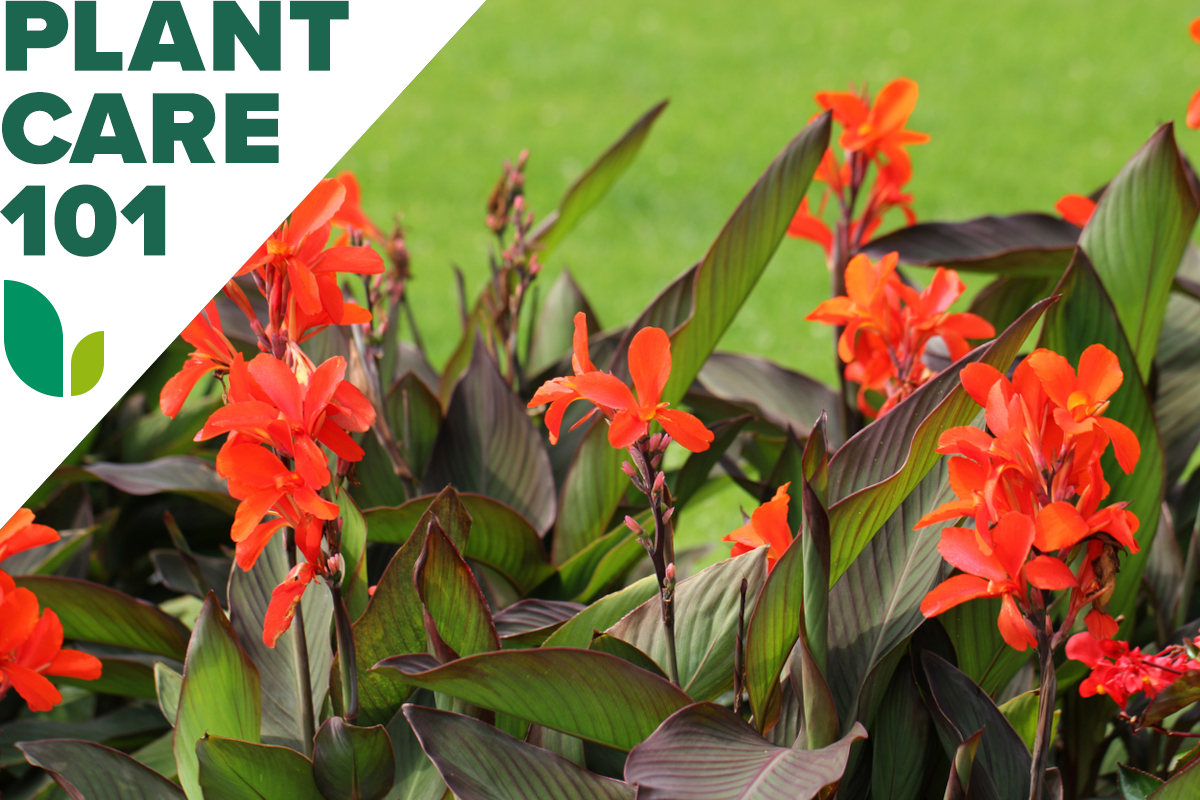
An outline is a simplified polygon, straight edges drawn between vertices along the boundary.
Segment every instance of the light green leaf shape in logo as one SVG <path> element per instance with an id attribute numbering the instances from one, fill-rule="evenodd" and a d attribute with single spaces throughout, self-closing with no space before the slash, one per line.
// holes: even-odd
<path id="1" fill-rule="evenodd" d="M 63 330 L 58 313 L 50 301 L 36 289 L 19 281 L 4 280 L 4 348 L 10 367 L 27 386 L 45 395 L 56 397 L 64 396 L 63 371 L 65 350 Z M 85 336 L 74 349 L 71 364 L 71 395 L 83 395 L 97 384 L 104 370 L 104 338 L 102 330 Z"/>

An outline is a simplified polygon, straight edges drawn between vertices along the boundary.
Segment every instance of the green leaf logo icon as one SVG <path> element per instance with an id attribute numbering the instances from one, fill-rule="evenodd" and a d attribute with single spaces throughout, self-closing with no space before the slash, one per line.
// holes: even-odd
<path id="1" fill-rule="evenodd" d="M 64 396 L 63 372 L 65 352 L 63 331 L 58 313 L 49 300 L 36 289 L 18 281 L 4 280 L 4 348 L 10 367 L 27 386 L 45 395 L 56 397 Z M 74 349 L 71 360 L 71 395 L 76 396 L 89 392 L 98 382 L 104 370 L 104 333 L 99 331 L 84 337 Z"/>

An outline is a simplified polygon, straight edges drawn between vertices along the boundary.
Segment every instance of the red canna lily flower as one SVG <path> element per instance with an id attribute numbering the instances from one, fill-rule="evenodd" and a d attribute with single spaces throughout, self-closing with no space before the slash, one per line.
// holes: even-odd
<path id="1" fill-rule="evenodd" d="M 264 618 L 263 641 L 269 647 L 274 648 L 279 637 L 289 629 L 303 595 L 308 586 L 317 576 L 317 572 L 312 563 L 304 562 L 293 567 L 285 578 L 274 590 Z"/>
<path id="2" fill-rule="evenodd" d="M 336 323 L 340 320 L 343 303 L 341 291 L 336 279 L 336 273 L 380 274 L 385 270 L 382 256 L 369 247 L 336 246 L 324 251 L 332 229 L 330 221 L 342 206 L 346 195 L 346 187 L 338 181 L 325 179 L 295 209 L 288 220 L 256 252 L 239 271 L 238 276 L 271 267 L 288 278 L 292 301 L 306 314 L 314 316 L 325 310 Z"/>
<path id="3" fill-rule="evenodd" d="M 310 562 L 320 559 L 320 520 L 332 520 L 339 516 L 338 506 L 321 498 L 301 475 L 288 469 L 279 458 L 265 448 L 255 444 L 236 442 L 226 444 L 217 455 L 217 473 L 228 479 L 228 492 L 240 501 L 231 530 L 231 539 L 239 545 L 239 563 L 245 571 L 250 569 L 272 534 L 285 524 L 296 529 L 298 546 Z M 273 513 L 282 518 L 262 523 L 263 517 Z"/>
<path id="4" fill-rule="evenodd" d="M 1027 561 L 1035 540 L 1035 522 L 1022 513 L 1010 512 L 992 530 L 986 531 L 950 527 L 943 531 L 939 551 L 946 560 L 967 574 L 951 577 L 930 592 L 922 601 L 921 610 L 925 617 L 936 616 L 961 603 L 980 597 L 1002 597 L 1002 607 L 998 622 L 1001 634 L 1009 645 L 1020 651 L 1037 646 L 1037 640 L 1021 613 L 1021 607 L 1028 608 L 1028 585 L 1047 590 L 1067 589 L 1076 586 L 1076 578 L 1061 560 L 1048 556 L 1039 556 Z"/>
<path id="5" fill-rule="evenodd" d="M 876 96 L 873 104 L 868 105 L 864 98 L 849 92 L 820 92 L 815 96 L 819 106 L 833 112 L 834 119 L 845 126 L 839 143 L 846 152 L 862 151 L 872 160 L 881 153 L 904 174 L 911 174 L 910 161 L 906 150 L 907 146 L 927 143 L 930 138 L 927 134 L 906 130 L 905 126 L 917 102 L 919 90 L 916 82 L 906 78 L 898 78 L 885 85 Z"/>
<path id="6" fill-rule="evenodd" d="M 215 301 L 210 301 L 203 310 L 182 332 L 181 337 L 195 348 L 181 371 L 167 381 L 160 393 L 160 407 L 163 413 L 172 419 L 177 415 L 197 381 L 208 372 L 227 373 L 237 351 L 223 333 L 219 314 Z"/>
<path id="7" fill-rule="evenodd" d="M 56 614 L 47 608 L 40 615 L 37 597 L 28 589 L 16 587 L 11 577 L 0 570 L 0 699 L 12 688 L 25 700 L 30 710 L 36 712 L 48 711 L 63 700 L 60 692 L 45 676 L 71 677 L 86 680 L 95 680 L 101 677 L 102 664 L 95 656 L 70 649 L 63 649 L 63 628 Z"/>
<path id="8" fill-rule="evenodd" d="M 847 295 L 832 298 L 822 303 L 805 319 L 845 327 L 837 345 L 839 357 L 848 364 L 847 377 L 859 383 L 859 406 L 870 418 L 885 413 L 933 376 L 922 360 L 929 339 L 939 335 L 946 344 L 952 359 L 956 360 L 969 352 L 968 338 L 989 338 L 995 335 L 994 328 L 982 318 L 970 313 L 948 314 L 949 307 L 966 289 L 955 271 L 938 268 L 928 287 L 919 292 L 904 284 L 896 273 L 898 253 L 890 253 L 875 264 L 863 253 L 850 260 L 845 273 Z M 872 408 L 865 399 L 868 389 L 882 393 L 888 400 L 878 409 Z"/>
<path id="9" fill-rule="evenodd" d="M 787 235 L 796 238 L 808 240 L 819 244 L 828 256 L 832 250 L 833 240 L 833 234 L 829 227 L 819 218 L 811 214 L 807 198 L 803 198 L 788 228 Z"/>
<path id="10" fill-rule="evenodd" d="M 299 383 L 294 372 L 273 356 L 263 352 L 247 365 L 246 392 L 231 389 L 231 403 L 213 413 L 196 439 L 202 441 L 226 433 L 236 432 L 239 436 L 231 441 L 249 440 L 270 444 L 295 459 L 296 471 L 313 487 L 323 487 L 331 481 L 327 457 L 317 443 L 324 444 L 340 458 L 353 462 L 361 460 L 365 453 L 346 431 L 364 432 L 374 423 L 375 410 L 357 388 L 343 379 L 346 369 L 345 360 L 338 355 L 329 359 L 311 374 L 305 383 Z M 231 384 L 241 385 L 241 365 L 241 361 L 235 367 L 238 377 L 231 376 Z"/>
<path id="11" fill-rule="evenodd" d="M 1186 118 L 1186 123 L 1189 128 L 1194 129 L 1200 128 L 1200 89 L 1193 94 L 1188 106 Z M 1191 37 L 1195 42 L 1200 43 L 1200 17 L 1192 21 L 1189 26 L 1189 33 Z"/>
<path id="12" fill-rule="evenodd" d="M 769 548 L 767 557 L 768 571 L 774 568 L 775 564 L 793 542 L 793 534 L 788 523 L 789 489 L 791 483 L 786 483 L 778 488 L 774 496 L 753 511 L 749 522 L 731 533 L 723 537 L 722 541 L 733 543 L 730 556 L 735 557 L 764 546 Z"/>
<path id="13" fill-rule="evenodd" d="M 1085 227 L 1095 210 L 1097 203 L 1086 196 L 1075 194 L 1066 194 L 1055 203 L 1055 209 L 1063 219 L 1079 228 Z"/>
<path id="14" fill-rule="evenodd" d="M 578 312 L 574 318 L 572 368 L 575 375 L 556 378 L 547 381 L 537 390 L 527 406 L 533 408 L 550 403 L 545 419 L 551 445 L 557 444 L 564 415 L 570 404 L 583 398 L 575 388 L 574 377 L 597 371 L 590 359 L 588 341 L 587 321 L 585 312 Z M 595 412 L 594 409 L 572 428 L 579 426 Z"/>
<path id="15" fill-rule="evenodd" d="M 22 508 L 0 528 L 0 562 L 25 550 L 59 541 L 59 533 L 51 527 L 33 523 L 34 513 L 26 508 Z"/>
<path id="16" fill-rule="evenodd" d="M 698 418 L 686 412 L 669 409 L 661 397 L 671 371 L 670 339 L 661 328 L 647 327 L 639 331 L 633 338 L 628 351 L 628 364 L 637 393 L 636 399 L 628 386 L 612 375 L 598 371 L 584 372 L 573 379 L 575 389 L 581 396 L 603 409 L 610 409 L 614 412 L 609 429 L 609 443 L 617 449 L 625 449 L 647 435 L 650 422 L 657 421 L 673 439 L 692 452 L 706 451 L 715 437 Z"/>
<path id="17" fill-rule="evenodd" d="M 1186 672 L 1200 669 L 1200 662 L 1190 659 L 1180 645 L 1168 647 L 1154 655 L 1142 654 L 1139 648 L 1130 648 L 1127 642 L 1098 638 L 1090 632 L 1081 632 L 1071 637 L 1066 648 L 1068 658 L 1081 662 L 1092 669 L 1092 673 L 1080 683 L 1080 696 L 1109 695 L 1124 711 L 1131 696 L 1140 692 L 1151 699 Z"/>
<path id="18" fill-rule="evenodd" d="M 361 206 L 361 189 L 355 174 L 351 171 L 342 171 L 334 179 L 345 188 L 345 196 L 340 207 L 330 220 L 333 225 L 338 226 L 349 232 L 357 232 L 368 238 L 378 242 L 382 241 L 383 237 L 379 229 L 364 212 Z"/>

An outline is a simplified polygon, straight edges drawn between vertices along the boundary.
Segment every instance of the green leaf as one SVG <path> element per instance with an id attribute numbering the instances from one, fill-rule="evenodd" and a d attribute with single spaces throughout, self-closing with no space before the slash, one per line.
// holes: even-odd
<path id="1" fill-rule="evenodd" d="M 391 790 L 395 775 L 395 764 L 391 741 L 383 726 L 359 727 L 347 724 L 341 717 L 333 716 L 322 725 L 316 737 L 312 767 L 312 777 L 325 800 L 382 800 Z"/>
<path id="2" fill-rule="evenodd" d="M 228 607 L 227 589 L 233 561 L 227 558 L 204 556 L 172 549 L 158 549 L 148 552 L 156 573 L 164 586 L 173 591 L 183 594 L 189 594 L 202 599 L 210 590 L 215 592 L 222 607 Z"/>
<path id="3" fill-rule="evenodd" d="M 528 745 L 486 724 L 466 716 L 405 704 L 404 710 L 424 749 L 442 774 L 449 787 L 460 800 L 633 800 L 635 789 L 629 785 L 596 775 L 546 750 Z"/>
<path id="4" fill-rule="evenodd" d="M 98 694 L 107 694 L 141 698 L 154 700 L 156 696 L 153 671 L 151 667 L 139 661 L 116 657 L 101 657 L 102 675 L 97 681 L 55 676 L 50 679 L 58 686 L 74 686 Z"/>
<path id="5" fill-rule="evenodd" d="M 671 335 L 673 366 L 661 399 L 678 404 L 746 300 L 779 245 L 829 143 L 831 118 L 825 113 L 806 126 L 773 161 L 728 220 L 702 260 L 662 293 L 630 328 L 619 354 L 621 364 L 631 336 L 643 327 L 669 319 L 672 324 L 663 325 Z"/>
<path id="6" fill-rule="evenodd" d="M 333 610 L 332 598 L 326 587 L 314 585 L 304 592 L 296 622 L 303 618 L 303 628 L 296 623 L 278 639 L 274 648 L 267 647 L 263 641 L 264 619 L 274 588 L 283 581 L 289 571 L 284 532 L 279 532 L 269 541 L 250 573 L 235 566 L 229 580 L 230 622 L 247 654 L 257 669 L 261 679 L 262 739 L 265 744 L 286 746 L 301 753 L 309 752 L 312 733 L 319 722 L 318 716 L 329 688 L 329 675 L 333 656 L 329 636 Z M 305 686 L 300 662 L 301 642 L 306 642 L 309 683 Z M 311 695 L 312 721 L 306 728 L 303 717 L 305 694 Z"/>
<path id="7" fill-rule="evenodd" d="M 590 423 L 586 433 L 576 452 L 561 491 L 558 517 L 554 529 L 552 559 L 555 564 L 563 564 L 605 534 L 610 521 L 625 495 L 629 480 L 620 469 L 628 454 L 611 446 L 608 440 L 608 425 L 601 420 L 597 419 Z"/>
<path id="8" fill-rule="evenodd" d="M 557 209 L 546 218 L 531 235 L 531 239 L 540 246 L 543 260 L 553 251 L 586 213 L 594 207 L 629 166 L 640 150 L 654 123 L 667 105 L 667 101 L 662 101 L 650 109 L 575 180 L 564 195 Z"/>
<path id="9" fill-rule="evenodd" d="M 658 585 L 656 576 L 650 575 L 593 603 L 565 623 L 547 638 L 543 646 L 552 647 L 587 648 L 591 642 L 593 630 L 605 630 L 650 599 L 658 596 Z"/>
<path id="10" fill-rule="evenodd" d="M 863 252 L 877 259 L 895 250 L 903 263 L 928 266 L 943 266 L 961 271 L 991 272 L 1020 277 L 1058 277 L 1068 264 L 1080 233 L 1080 229 L 1058 217 L 1042 213 L 1023 213 L 1009 216 L 986 216 L 960 222 L 927 222 L 904 227 L 873 240 L 863 247 Z"/>
<path id="11" fill-rule="evenodd" d="M 803 552 L 801 546 L 790 546 L 778 560 L 768 576 L 749 617 L 746 632 L 745 656 L 747 693 L 757 729 L 762 733 L 771 728 L 779 717 L 781 702 L 780 673 L 799 636 L 805 582 Z"/>
<path id="12" fill-rule="evenodd" d="M 75 797 L 90 800 L 184 800 L 184 794 L 180 787 L 121 752 L 90 742 L 68 739 L 54 739 L 41 741 L 26 741 L 19 746 L 29 763 L 53 774 L 63 787 Z"/>
<path id="13" fill-rule="evenodd" d="M 22 762 L 22 755 L 15 749 L 17 743 L 54 739 L 69 739 L 96 742 L 123 743 L 133 738 L 153 736 L 167 728 L 166 723 L 159 712 L 148 705 L 142 706 L 123 706 L 110 713 L 84 720 L 68 722 L 38 717 L 6 721 L 0 731 L 0 769 Z"/>
<path id="14" fill-rule="evenodd" d="M 743 721 L 726 708 L 709 703 L 698 703 L 689 706 L 672 716 L 644 743 L 631 752 L 626 762 L 625 777 L 629 783 L 637 785 L 639 800 L 763 800 L 779 799 L 810 800 L 841 780 L 852 744 L 867 737 L 865 729 L 857 723 L 849 735 L 829 747 L 819 750 L 797 750 L 772 746 Z"/>
<path id="15" fill-rule="evenodd" d="M 484 347 L 476 347 L 470 366 L 455 388 L 423 483 L 428 491 L 438 491 L 450 484 L 460 491 L 484 494 L 510 506 L 540 531 L 547 531 L 555 520 L 556 504 L 552 471 L 540 434 L 535 430 L 520 399 L 510 390 Z"/>
<path id="16" fill-rule="evenodd" d="M 350 494 L 343 489 L 338 489 L 334 496 L 340 510 L 341 534 L 341 554 L 345 561 L 345 578 L 342 585 L 348 613 L 351 620 L 359 619 L 365 609 L 368 601 L 368 580 L 366 558 L 366 546 L 368 538 L 367 523 Z"/>
<path id="17" fill-rule="evenodd" d="M 104 331 L 98 331 L 87 335 L 74 348 L 71 359 L 71 395 L 76 396 L 88 393 L 99 381 L 104 371 Z"/>
<path id="18" fill-rule="evenodd" d="M 941 457 L 936 451 L 938 438 L 944 429 L 970 423 L 980 409 L 961 387 L 958 374 L 966 364 L 978 361 L 1006 371 L 1044 310 L 1053 301 L 1047 300 L 1033 307 L 994 341 L 978 348 L 935 377 L 882 417 L 851 438 L 832 458 L 829 465 L 829 509 L 832 549 L 830 584 L 835 583 L 881 527 Z"/>
<path id="19" fill-rule="evenodd" d="M 106 533 L 111 529 L 111 524 L 99 524 L 84 528 L 59 531 L 60 537 L 58 541 L 32 548 L 3 559 L 3 570 L 11 576 L 26 575 L 52 575 L 99 532 Z M 109 522 L 115 521 L 117 514 L 111 514 Z"/>
<path id="20" fill-rule="evenodd" d="M 456 697 L 481 708 L 485 708 L 619 750 L 628 750 L 646 738 L 664 719 L 690 701 L 676 686 L 619 658 L 603 653 L 555 647 L 531 650 L 511 650 L 477 654 L 441 666 L 427 655 L 399 656 L 381 661 L 375 668 L 413 684 Z"/>
<path id="21" fill-rule="evenodd" d="M 173 727 L 176 720 L 183 679 L 182 675 L 161 662 L 156 662 L 153 671 L 157 700 L 163 715 Z"/>
<path id="22" fill-rule="evenodd" d="M 1163 785 L 1164 781 L 1159 778 L 1123 764 L 1118 764 L 1118 782 L 1121 793 L 1124 800 L 1147 800 L 1157 788 Z"/>
<path id="23" fill-rule="evenodd" d="M 538 599 L 525 599 L 504 608 L 494 615 L 494 623 L 503 647 L 511 649 L 541 646 L 547 638 L 569 620 L 585 609 L 582 604 Z"/>
<path id="24" fill-rule="evenodd" d="M 972 769 L 972 781 L 978 780 L 977 773 L 984 772 L 995 786 L 1002 800 L 1013 800 L 1028 797 L 1032 758 L 1025 744 L 987 694 L 959 670 L 934 653 L 927 651 L 922 654 L 924 669 L 928 678 L 933 704 L 934 718 L 948 756 L 953 756 L 958 747 L 975 732 L 984 729 L 982 743 Z"/>
<path id="25" fill-rule="evenodd" d="M 589 335 L 598 333 L 601 328 L 594 311 L 568 269 L 564 268 L 546 294 L 533 327 L 528 354 L 525 365 L 525 373 L 530 376 L 538 376 L 563 361 L 572 353 L 573 345 L 574 318 L 577 313 L 585 313 Z"/>
<path id="26" fill-rule="evenodd" d="M 975 756 L 984 731 L 981 729 L 970 736 L 956 749 L 952 763 L 949 782 L 946 794 L 946 800 L 966 800 L 970 791 Z"/>
<path id="27" fill-rule="evenodd" d="M 897 800 L 917 800 L 921 795 L 926 779 L 925 768 L 932 723 L 913 676 L 909 663 L 905 659 L 896 670 L 880 705 L 872 730 L 873 739 L 871 773 L 872 795 Z"/>
<path id="28" fill-rule="evenodd" d="M 406 372 L 391 388 L 386 397 L 385 412 L 393 436 L 397 438 L 401 453 L 419 479 L 424 473 L 442 422 L 442 409 L 438 397 L 415 372 Z M 363 458 L 355 467 L 360 484 L 351 488 L 351 494 L 363 509 L 401 504 L 408 499 L 404 485 L 394 471 L 391 460 L 373 431 L 365 435 L 361 444 L 365 452 Z"/>
<path id="29" fill-rule="evenodd" d="M 1149 796 L 1149 800 L 1189 800 L 1195 797 L 1200 788 L 1200 762 L 1194 759 L 1189 764 L 1173 776 Z"/>
<path id="30" fill-rule="evenodd" d="M 1046 316 L 1040 344 L 1062 355 L 1075 366 L 1086 347 L 1100 343 L 1117 355 L 1124 374 L 1123 384 L 1110 399 L 1104 416 L 1123 422 L 1132 430 L 1141 444 L 1140 459 L 1132 474 L 1127 476 L 1119 467 L 1110 449 L 1102 459 L 1105 477 L 1111 487 L 1107 502 L 1129 501 L 1128 509 L 1140 519 L 1138 534 L 1140 552 L 1124 559 L 1113 596 L 1109 602 L 1109 612 L 1115 615 L 1129 614 L 1132 610 L 1157 526 L 1164 492 L 1165 463 L 1151 403 L 1139 376 L 1133 350 L 1120 328 L 1112 301 L 1084 252 L 1079 251 L 1055 292 L 1063 298 Z"/>
<path id="31" fill-rule="evenodd" d="M 1037 730 L 1040 689 L 1023 693 L 1000 705 L 999 709 L 1025 743 L 1031 754 L 1034 748 Z M 1054 712 L 1051 741 L 1055 741 L 1061 710 Z"/>
<path id="32" fill-rule="evenodd" d="M 1192 455 L 1200 444 L 1200 374 L 1200 349 L 1194 345 L 1200 337 L 1200 302 L 1190 296 L 1175 293 L 1170 296 L 1158 345 L 1157 360 L 1158 372 L 1155 411 L 1166 457 L 1167 473 L 1167 486 L 1174 486 L 1183 475 Z M 1189 244 L 1180 267 L 1180 272 L 1200 277 L 1200 250 Z"/>
<path id="33" fill-rule="evenodd" d="M 396 780 L 387 800 L 442 800 L 450 798 L 450 792 L 435 766 L 424 751 L 403 710 L 400 710 L 386 727 L 392 743 L 395 764 L 398 765 Z M 433 706 L 435 702 L 434 693 L 422 689 L 416 691 L 410 701 L 414 705 Z"/>
<path id="34" fill-rule="evenodd" d="M 213 736 L 206 736 L 197 743 L 196 749 L 199 766 L 199 783 L 208 800 L 261 800 L 272 798 L 291 800 L 323 800 L 313 777 L 312 762 L 293 749 Z"/>
<path id="35" fill-rule="evenodd" d="M 825 673 L 827 664 L 831 549 L 829 518 L 817 489 L 810 482 L 810 477 L 819 484 L 823 479 L 827 480 L 827 445 L 825 439 L 826 416 L 822 414 L 807 442 L 801 457 L 802 476 L 800 481 L 804 526 L 804 532 L 800 543 L 804 564 L 803 595 L 803 614 L 806 633 L 805 640 L 819 671 Z M 789 446 L 794 452 L 794 441 L 789 441 Z"/>
<path id="36" fill-rule="evenodd" d="M 1054 288 L 1061 274 L 1061 269 L 1058 274 L 1052 277 L 1018 277 L 1005 275 L 998 278 L 983 288 L 972 301 L 969 310 L 992 323 L 996 330 L 1004 330 L 1014 322 L 1035 303 L 1049 296 Z"/>
<path id="37" fill-rule="evenodd" d="M 747 581 L 746 597 L 752 600 L 758 597 L 766 579 L 766 547 L 720 562 L 678 583 L 675 592 L 676 647 L 680 686 L 694 700 L 714 700 L 732 685 L 735 641 L 741 604 L 740 586 L 743 580 Z M 638 648 L 660 665 L 668 663 L 668 645 L 661 619 L 660 598 L 656 596 L 648 600 L 612 626 L 605 632 Z"/>
<path id="38" fill-rule="evenodd" d="M 677 516 L 687 504 L 707 483 L 710 475 L 751 417 L 747 414 L 707 425 L 716 437 L 708 449 L 688 456 L 687 460 L 675 478 L 672 495 Z"/>
<path id="39" fill-rule="evenodd" d="M 467 515 L 466 521 L 472 532 L 470 537 L 463 536 L 461 541 L 453 536 L 464 557 L 487 565 L 501 573 L 522 596 L 554 574 L 539 536 L 533 526 L 511 507 L 483 495 L 463 493 L 456 495 Z M 371 542 L 403 544 L 415 528 L 418 520 L 428 507 L 434 496 L 428 495 L 411 500 L 400 507 L 369 509 L 365 514 Z M 444 529 L 448 530 L 447 521 L 439 516 Z"/>
<path id="40" fill-rule="evenodd" d="M 791 663 L 791 681 L 793 686 L 799 686 L 804 718 L 804 741 L 798 740 L 793 744 L 793 749 L 817 750 L 833 744 L 837 739 L 839 724 L 837 711 L 827 681 L 812 656 L 806 641 L 806 634 L 802 630 Z"/>
<path id="41" fill-rule="evenodd" d="M 424 606 L 427 634 L 434 643 L 434 650 L 441 660 L 449 660 L 478 653 L 500 649 L 500 641 L 486 600 L 469 568 L 454 545 L 434 521 L 429 527 L 423 548 L 414 568 L 414 584 Z"/>
<path id="42" fill-rule="evenodd" d="M 91 582 L 67 578 L 44 576 L 18 576 L 13 578 L 18 586 L 31 590 L 38 598 L 42 606 L 54 609 L 63 625 L 65 638 L 117 646 L 166 656 L 178 660 L 183 660 L 187 647 L 187 638 L 176 621 L 153 606 L 117 591 Z"/>
<path id="43" fill-rule="evenodd" d="M 127 494 L 146 496 L 167 492 L 185 495 L 206 503 L 233 515 L 240 502 L 228 495 L 225 480 L 218 476 L 212 464 L 194 456 L 174 455 L 143 463 L 123 464 L 100 462 L 79 466 L 59 467 L 53 475 L 76 480 L 100 480 Z"/>
<path id="44" fill-rule="evenodd" d="M 958 659 L 958 667 L 991 696 L 997 696 L 1017 672 L 1033 655 L 1030 651 L 1018 652 L 1007 644 L 1000 634 L 998 625 L 1001 603 L 1000 598 L 979 598 L 968 603 L 963 603 L 942 614 L 938 619 L 953 643 Z"/>
<path id="45" fill-rule="evenodd" d="M 1196 221 L 1198 205 L 1175 141 L 1172 123 L 1163 124 L 1108 185 L 1079 240 L 1112 301 L 1144 381 L 1150 373 L 1174 276 Z"/>
<path id="46" fill-rule="evenodd" d="M 844 431 L 841 415 L 843 405 L 836 392 L 821 382 L 760 357 L 715 351 L 704 363 L 696 379 L 699 388 L 704 394 L 746 409 L 762 420 L 784 431 L 790 429 L 800 438 L 808 437 L 815 420 L 824 412 L 832 416 L 832 431 Z M 702 404 L 700 391 L 692 388 L 687 396 L 693 405 Z"/>
<path id="47" fill-rule="evenodd" d="M 57 311 L 48 299 L 36 289 L 19 281 L 4 280 L 4 334 L 5 350 L 10 367 L 27 386 L 42 394 L 55 397 L 63 397 L 64 338 L 62 326 Z"/>
<path id="48" fill-rule="evenodd" d="M 197 620 L 187 651 L 177 716 L 174 749 L 181 785 L 190 800 L 205 800 L 199 781 L 199 764 L 195 743 L 208 734 L 258 743 L 260 737 L 261 717 L 260 683 L 257 671 L 239 644 L 232 628 L 218 604 L 214 595 L 210 593 Z"/>
<path id="49" fill-rule="evenodd" d="M 937 464 L 898 508 L 829 592 L 829 650 L 826 672 L 844 726 L 857 719 L 871 726 L 875 709 L 889 683 L 896 661 L 909 636 L 924 620 L 919 607 L 924 596 L 939 583 L 947 570 L 937 549 L 943 529 L 952 523 L 940 523 L 920 529 L 913 528 L 922 516 L 954 496 L 948 486 L 946 463 Z"/>
<path id="50" fill-rule="evenodd" d="M 1200 670 L 1191 669 L 1186 671 L 1158 693 L 1150 702 L 1142 718 L 1141 725 L 1150 725 L 1159 724 L 1168 717 L 1200 700 Z"/>

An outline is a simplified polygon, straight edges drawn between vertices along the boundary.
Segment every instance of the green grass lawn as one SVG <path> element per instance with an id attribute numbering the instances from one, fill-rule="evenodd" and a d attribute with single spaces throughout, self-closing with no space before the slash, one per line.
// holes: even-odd
<path id="1" fill-rule="evenodd" d="M 1188 99 L 1200 82 L 1200 48 L 1189 39 L 1186 26 L 1200 5 L 1172 0 L 1008 0 L 996 3 L 933 0 L 904 3 L 881 0 L 714 2 L 671 0 L 489 0 L 338 165 L 360 173 L 367 210 L 382 222 L 403 211 L 416 276 L 411 290 L 431 356 L 440 366 L 457 341 L 459 325 L 452 263 L 463 267 L 472 297 L 487 272 L 484 202 L 504 160 L 529 147 L 528 196 L 539 217 L 549 212 L 572 179 L 635 118 L 661 98 L 672 100 L 636 163 L 554 257 L 541 280 L 551 282 L 561 268 L 569 266 L 607 327 L 628 323 L 672 277 L 695 262 L 771 158 L 817 112 L 813 92 L 867 81 L 872 93 L 893 76 L 917 79 L 922 95 L 909 127 L 932 135 L 932 143 L 913 150 L 915 208 L 922 219 L 960 219 L 982 214 L 1050 208 L 1064 192 L 1087 192 L 1109 179 L 1161 122 L 1183 117 Z M 817 246 L 788 239 L 721 344 L 726 349 L 758 353 L 829 381 L 834 377 L 830 333 L 802 318 L 829 293 L 827 273 Z M 721 527 L 740 524 L 732 510 L 746 496 L 721 492 Z M 1200 134 L 1180 127 L 1178 138 L 1185 151 L 1195 152 Z"/>

